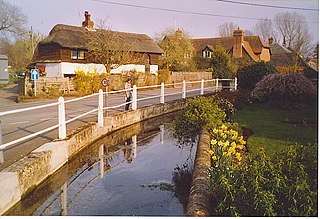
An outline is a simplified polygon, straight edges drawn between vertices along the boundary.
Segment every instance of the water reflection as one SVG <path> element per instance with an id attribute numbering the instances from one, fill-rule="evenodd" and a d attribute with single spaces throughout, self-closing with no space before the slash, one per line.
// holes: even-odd
<path id="1" fill-rule="evenodd" d="M 123 195 L 116 191 L 121 187 L 112 187 L 106 191 L 104 187 L 110 187 L 110 181 L 114 181 L 124 171 L 132 171 L 136 178 L 126 180 L 122 178 L 118 180 L 122 184 L 129 184 L 129 187 L 135 188 L 134 183 L 138 183 L 138 188 L 141 184 L 141 178 L 147 181 L 154 176 L 158 176 L 161 180 L 164 176 L 163 169 L 171 163 L 179 158 L 183 151 L 174 152 L 176 149 L 169 148 L 168 139 L 172 136 L 171 129 L 172 125 L 170 123 L 175 115 L 167 116 L 134 125 L 112 133 L 99 140 L 73 158 L 55 174 L 22 199 L 14 208 L 7 212 L 7 215 L 129 215 L 134 214 L 139 215 L 147 215 L 159 211 L 156 209 L 150 210 L 145 213 L 141 210 L 138 214 L 132 209 L 126 213 L 120 211 L 116 211 L 117 207 L 107 211 L 105 206 L 101 209 L 96 210 L 85 206 L 79 209 L 77 207 L 84 199 L 89 199 L 89 205 L 91 201 L 89 197 L 94 192 L 93 200 L 96 196 L 102 195 L 101 202 L 107 205 L 113 197 Z M 178 171 L 173 167 L 167 171 L 172 176 L 168 178 L 175 187 L 179 189 L 184 178 L 178 179 L 181 174 L 173 174 Z M 145 200 L 150 202 L 162 200 L 160 198 L 152 199 L 147 195 L 145 190 L 141 190 L 140 192 L 130 198 L 126 197 L 124 203 L 134 197 L 142 196 L 141 200 Z M 183 215 L 183 209 L 181 213 L 174 213 L 174 209 L 178 212 L 179 206 L 174 208 L 161 209 L 157 214 L 169 215 L 174 214 Z M 190 150 L 180 163 L 179 166 L 190 160 L 194 153 Z M 174 192 L 175 196 L 181 201 L 185 198 L 178 198 L 185 192 Z M 159 151 L 157 145 L 165 145 L 164 151 Z M 107 194 L 103 195 L 103 192 L 112 193 L 109 199 Z M 164 161 L 154 161 L 157 159 L 163 157 Z M 98 191 L 93 190 L 102 185 L 104 185 Z M 171 156 L 173 161 L 167 160 Z M 151 170 L 151 176 L 147 175 Z M 135 200 L 131 203 L 135 204 Z"/>

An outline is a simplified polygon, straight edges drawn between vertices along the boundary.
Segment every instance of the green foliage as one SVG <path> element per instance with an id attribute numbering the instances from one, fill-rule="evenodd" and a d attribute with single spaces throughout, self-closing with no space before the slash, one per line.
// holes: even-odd
<path id="1" fill-rule="evenodd" d="M 98 89 L 104 89 L 103 85 L 101 83 L 102 79 L 108 76 L 106 75 L 108 74 L 99 74 L 101 75 L 94 73 L 87 73 L 87 74 L 82 71 L 77 71 L 76 74 L 75 78 L 73 80 L 75 90 L 81 94 L 89 94 L 96 93 L 100 90 Z"/>
<path id="2" fill-rule="evenodd" d="M 189 35 L 184 31 L 179 29 L 168 28 L 162 32 L 158 38 L 157 43 L 164 51 L 163 55 L 160 58 L 160 68 L 162 69 L 174 71 L 189 71 L 195 68 L 193 60 L 193 55 L 195 50 L 191 39 Z"/>
<path id="3" fill-rule="evenodd" d="M 217 93 L 220 98 L 228 100 L 233 106 L 235 109 L 239 110 L 243 109 L 243 108 L 250 100 L 249 98 L 250 94 L 242 91 L 236 91 L 222 90 Z"/>
<path id="4" fill-rule="evenodd" d="M 261 150 L 257 155 L 248 157 L 241 165 L 225 167 L 223 172 L 220 166 L 213 166 L 210 171 L 210 178 L 211 190 L 214 215 L 223 216 L 317 216 L 317 145 L 300 146 L 296 145 L 290 147 L 279 154 L 276 154 L 274 159 L 266 155 L 265 151 Z"/>
<path id="5" fill-rule="evenodd" d="M 253 90 L 257 82 L 258 82 L 265 76 L 269 74 L 273 74 L 277 72 L 276 68 L 271 64 L 268 62 L 257 62 L 250 65 L 244 67 L 238 70 L 237 75 L 239 88 L 245 90 L 249 90 L 249 91 Z"/>
<path id="6" fill-rule="evenodd" d="M 209 66 L 213 68 L 213 78 L 227 79 L 232 78 L 234 77 L 235 73 L 236 66 L 233 63 L 230 55 L 226 53 L 224 49 L 220 46 L 218 45 L 214 51 L 212 53 L 211 66 Z"/>
<path id="7" fill-rule="evenodd" d="M 224 121 L 226 117 L 226 113 L 219 107 L 219 100 L 216 96 L 206 97 L 201 96 L 199 97 L 195 97 L 187 100 L 187 103 L 185 108 L 180 115 L 176 118 L 175 123 L 176 121 L 175 128 L 175 134 L 179 141 L 179 142 L 183 144 L 194 143 L 197 135 L 199 134 L 202 128 L 208 129 L 214 127 L 219 124 L 220 124 Z"/>
<path id="8" fill-rule="evenodd" d="M 255 98 L 261 101 L 281 106 L 282 107 L 289 107 L 292 105 L 308 104 L 314 102 L 317 96 L 317 92 L 316 88 L 309 79 L 304 76 L 300 74 L 288 74 L 281 73 L 269 75 L 256 84 L 256 86 L 252 93 Z"/>
<path id="9" fill-rule="evenodd" d="M 162 82 L 166 84 L 169 83 L 170 83 L 170 71 L 166 70 L 158 70 L 158 83 L 161 84 Z"/>

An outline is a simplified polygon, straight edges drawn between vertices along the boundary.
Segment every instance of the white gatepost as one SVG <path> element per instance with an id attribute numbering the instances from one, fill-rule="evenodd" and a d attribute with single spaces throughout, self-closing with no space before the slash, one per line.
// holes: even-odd
<path id="1" fill-rule="evenodd" d="M 132 105 L 132 110 L 136 110 L 137 108 L 137 86 L 135 85 L 133 85 L 132 102 L 133 100 Z"/>
<path id="2" fill-rule="evenodd" d="M 98 125 L 101 127 L 103 127 L 104 123 L 103 108 L 103 90 L 101 89 L 99 89 L 98 105 Z"/>
<path id="3" fill-rule="evenodd" d="M 164 84 L 162 81 L 161 86 L 161 92 L 160 103 L 164 103 L 164 97 L 165 93 L 164 88 Z"/>
<path id="4" fill-rule="evenodd" d="M 58 102 L 59 102 L 58 109 L 59 126 L 59 139 L 63 139 L 66 138 L 66 130 L 65 113 L 65 108 L 64 99 L 63 97 L 59 97 Z"/>
<path id="5" fill-rule="evenodd" d="M 237 90 L 237 85 L 238 87 L 237 81 L 237 77 L 235 77 L 235 83 L 234 81 L 235 85 L 234 83 L 234 89 Z"/>
<path id="6" fill-rule="evenodd" d="M 186 97 L 186 82 L 187 81 L 183 80 L 182 93 L 182 98 L 185 99 Z"/>
<path id="7" fill-rule="evenodd" d="M 217 77 L 216 82 L 216 93 L 218 91 L 219 87 L 219 81 Z"/>
<path id="8" fill-rule="evenodd" d="M 200 94 L 203 95 L 204 93 L 204 79 L 202 79 L 201 82 L 201 90 Z"/>

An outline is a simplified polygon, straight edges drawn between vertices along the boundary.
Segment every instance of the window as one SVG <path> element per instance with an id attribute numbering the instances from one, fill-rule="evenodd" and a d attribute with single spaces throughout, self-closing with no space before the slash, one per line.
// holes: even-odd
<path id="1" fill-rule="evenodd" d="M 206 58 L 211 58 L 211 51 L 204 50 L 203 53 L 203 57 Z"/>
<path id="2" fill-rule="evenodd" d="M 84 50 L 73 50 L 75 51 L 71 51 L 71 59 L 75 59 L 74 60 L 76 59 L 83 60 L 85 59 L 85 54 Z"/>

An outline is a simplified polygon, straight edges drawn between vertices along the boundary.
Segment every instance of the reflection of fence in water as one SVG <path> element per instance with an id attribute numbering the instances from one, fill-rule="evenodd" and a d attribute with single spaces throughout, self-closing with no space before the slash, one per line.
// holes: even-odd
<path id="1" fill-rule="evenodd" d="M 96 164 L 97 164 L 97 160 L 93 164 L 87 167 L 76 176 L 74 178 L 69 184 L 65 183 L 61 186 L 60 198 L 61 202 L 61 215 L 65 217 L 68 213 L 68 203 L 72 202 L 89 184 L 100 176 L 100 178 L 103 178 L 105 173 L 118 166 L 128 161 L 131 157 L 132 159 L 137 157 L 137 144 L 138 144 L 146 140 L 154 137 L 159 135 L 159 132 L 147 136 L 138 140 L 137 135 L 134 135 L 130 138 L 125 141 L 123 145 L 116 145 L 117 150 L 111 152 L 107 152 L 110 147 L 106 147 L 103 143 L 99 147 L 99 175 L 95 175 L 82 187 L 79 190 L 74 197 L 68 199 L 67 191 L 69 186 L 70 186 L 86 172 Z M 110 160 L 116 155 L 120 155 L 123 150 L 127 150 L 131 152 L 128 155 L 128 157 L 124 156 L 125 159 L 119 162 L 112 166 L 109 164 Z M 158 143 L 149 145 L 138 152 L 141 153 L 151 147 L 164 143 L 164 124 L 159 126 L 160 129 L 160 138 Z M 45 210 L 46 210 L 57 200 L 59 196 L 53 200 L 44 210 L 41 215 L 43 215 Z"/>

